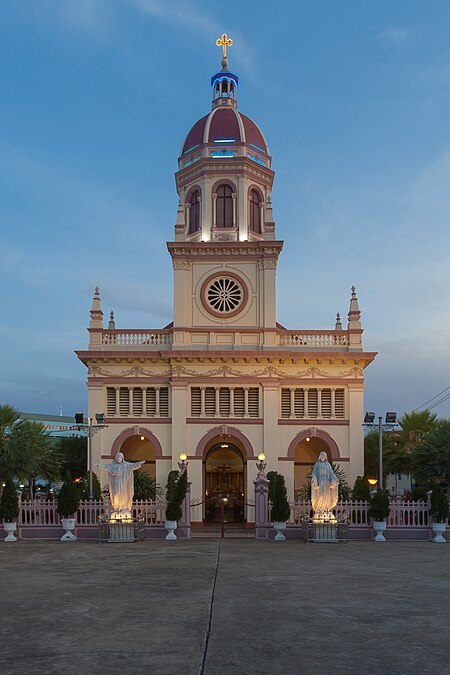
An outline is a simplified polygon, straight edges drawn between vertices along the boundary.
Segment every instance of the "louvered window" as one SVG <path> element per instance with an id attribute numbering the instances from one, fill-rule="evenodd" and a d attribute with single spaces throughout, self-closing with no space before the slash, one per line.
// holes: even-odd
<path id="1" fill-rule="evenodd" d="M 129 412 L 130 412 L 129 407 L 129 388 L 121 387 L 119 391 L 119 412 L 120 416 L 128 416 Z"/>
<path id="2" fill-rule="evenodd" d="M 169 417 L 169 402 L 168 387 L 162 387 L 159 391 L 159 417 Z"/>
<path id="3" fill-rule="evenodd" d="M 210 416 L 211 417 L 215 416 L 216 412 L 216 399 L 215 388 L 211 387 L 205 387 L 205 412 L 206 416 Z"/>
<path id="4" fill-rule="evenodd" d="M 321 389 L 321 413 L 323 418 L 331 418 L 331 389 Z"/>
<path id="5" fill-rule="evenodd" d="M 116 415 L 116 391 L 114 387 L 107 387 L 107 416 L 112 417 Z"/>
<path id="6" fill-rule="evenodd" d="M 243 388 L 238 387 L 234 389 L 234 417 L 244 417 L 245 407 L 245 397 Z"/>
<path id="7" fill-rule="evenodd" d="M 289 418 L 291 413 L 291 398 L 290 389 L 284 387 L 281 391 L 281 418 Z"/>
<path id="8" fill-rule="evenodd" d="M 228 388 L 221 387 L 219 391 L 219 417 L 230 417 L 230 389 Z"/>
<path id="9" fill-rule="evenodd" d="M 337 389 L 335 392 L 335 417 L 338 418 L 344 418 L 345 413 L 344 408 L 344 390 L 342 389 Z"/>
<path id="10" fill-rule="evenodd" d="M 317 389 L 308 389 L 308 414 L 310 418 L 316 418 L 318 414 L 318 393 Z"/>
<path id="11" fill-rule="evenodd" d="M 146 395 L 146 417 L 156 417 L 156 391 L 153 387 L 151 388 L 147 388 Z"/>
<path id="12" fill-rule="evenodd" d="M 294 396 L 294 414 L 295 418 L 303 418 L 305 413 L 304 402 L 305 402 L 304 389 L 295 389 Z"/>
<path id="13" fill-rule="evenodd" d="M 133 388 L 132 393 L 133 391 L 133 416 L 142 416 L 143 412 L 143 395 L 142 388 Z"/>
<path id="14" fill-rule="evenodd" d="M 191 387 L 191 416 L 195 416 L 200 417 L 201 413 L 201 387 Z"/>
<path id="15" fill-rule="evenodd" d="M 248 412 L 250 417 L 259 417 L 259 390 L 257 387 L 253 388 L 254 387 L 248 389 Z"/>

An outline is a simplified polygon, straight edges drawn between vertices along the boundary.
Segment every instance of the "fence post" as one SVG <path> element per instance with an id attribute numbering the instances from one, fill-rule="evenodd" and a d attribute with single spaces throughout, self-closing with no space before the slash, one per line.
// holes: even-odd
<path id="1" fill-rule="evenodd" d="M 186 494 L 182 506 L 182 518 L 180 522 L 178 527 L 179 533 L 182 537 L 189 538 L 191 537 L 190 511 L 190 497 L 191 481 L 188 480 Z"/>
<path id="2" fill-rule="evenodd" d="M 257 463 L 258 473 L 255 480 L 253 480 L 255 487 L 255 539 L 267 539 L 270 524 L 268 521 L 268 508 L 269 480 L 267 479 L 265 471 L 267 462 L 261 461 Z"/>

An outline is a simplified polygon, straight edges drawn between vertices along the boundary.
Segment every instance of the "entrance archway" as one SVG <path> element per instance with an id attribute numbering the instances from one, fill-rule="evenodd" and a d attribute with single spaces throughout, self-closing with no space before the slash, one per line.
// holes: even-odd
<path id="1" fill-rule="evenodd" d="M 120 450 L 124 455 L 126 461 L 134 462 L 142 460 L 145 460 L 145 464 L 140 468 L 145 472 L 149 474 L 151 478 L 156 479 L 156 463 L 155 459 L 156 455 L 153 443 L 147 437 L 140 435 L 135 435 L 126 439 L 121 445 Z"/>
<path id="2" fill-rule="evenodd" d="M 330 462 L 332 461 L 332 454 L 328 445 L 322 438 L 316 437 L 306 437 L 298 443 L 295 449 L 294 460 L 294 493 L 296 497 L 305 484 L 312 469 L 319 456 L 320 452 L 325 451 Z"/>
<path id="3" fill-rule="evenodd" d="M 216 443 L 210 448 L 205 457 L 204 464 L 205 506 L 205 521 L 219 523 L 223 517 L 225 523 L 233 523 L 244 522 L 245 469 L 245 463 L 241 451 L 234 443 L 227 441 Z"/>

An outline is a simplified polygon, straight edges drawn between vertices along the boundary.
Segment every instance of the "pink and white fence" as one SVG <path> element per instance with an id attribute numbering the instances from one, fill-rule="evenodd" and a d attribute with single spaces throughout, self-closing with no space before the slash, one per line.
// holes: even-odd
<path id="1" fill-rule="evenodd" d="M 56 502 L 41 500 L 21 501 L 17 520 L 19 537 L 26 539 L 51 539 L 61 537 L 63 532 L 59 516 L 56 509 Z M 110 506 L 107 502 L 86 500 L 80 502 L 76 518 L 76 533 L 79 538 L 93 539 L 97 537 L 99 516 L 110 511 Z M 133 503 L 133 517 L 144 516 L 146 532 L 147 536 L 157 536 L 165 532 L 164 526 L 166 502 L 162 500 L 154 501 L 138 501 Z"/>

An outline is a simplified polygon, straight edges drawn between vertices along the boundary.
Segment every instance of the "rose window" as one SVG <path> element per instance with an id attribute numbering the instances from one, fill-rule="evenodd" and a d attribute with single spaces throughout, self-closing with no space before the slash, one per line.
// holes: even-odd
<path id="1" fill-rule="evenodd" d="M 236 311 L 243 302 L 244 294 L 242 286 L 236 279 L 228 277 L 220 277 L 212 281 L 208 286 L 206 293 L 207 304 L 216 312 L 228 314 Z"/>

